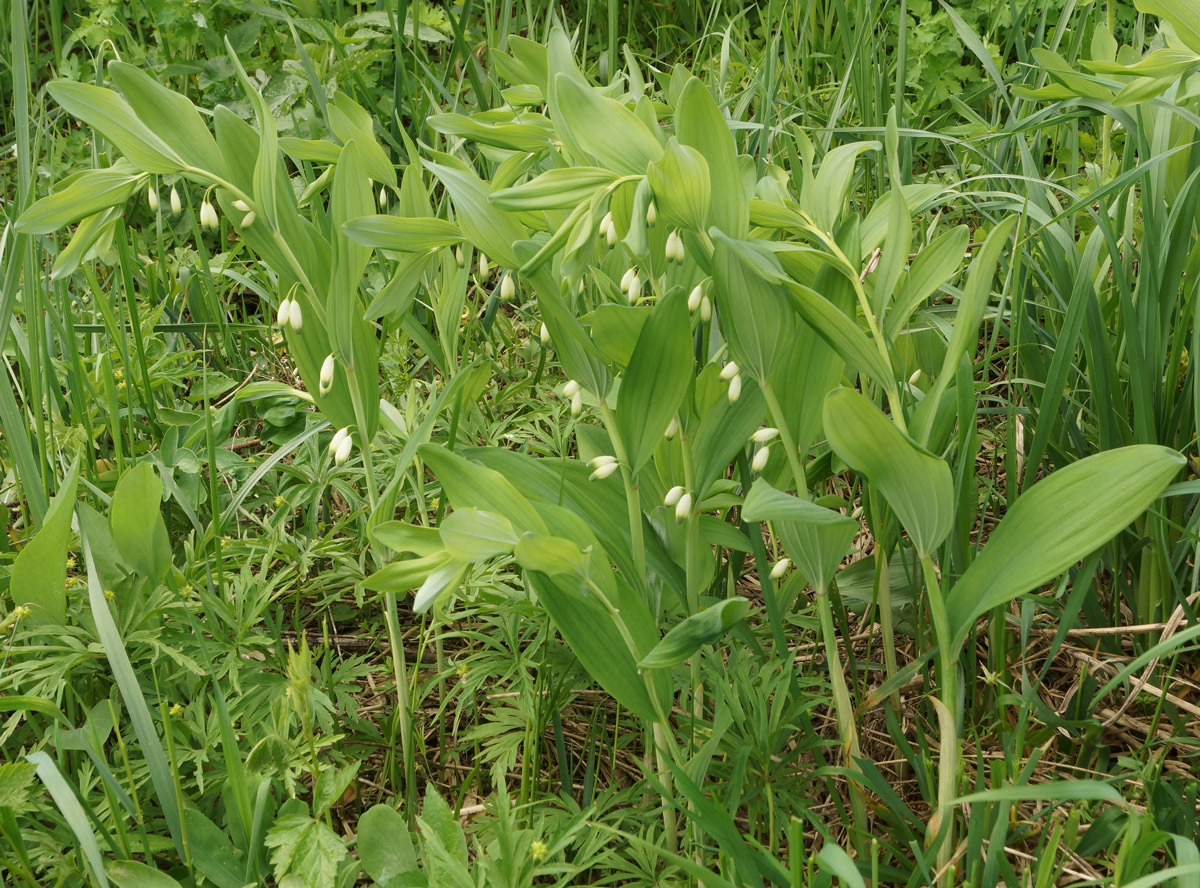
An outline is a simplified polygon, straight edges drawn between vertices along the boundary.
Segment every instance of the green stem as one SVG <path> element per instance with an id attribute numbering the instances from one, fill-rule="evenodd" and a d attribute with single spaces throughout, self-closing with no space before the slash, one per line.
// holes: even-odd
<path id="1" fill-rule="evenodd" d="M 956 713 L 957 707 L 957 666 L 951 646 L 952 639 L 948 617 L 938 578 L 931 559 L 928 555 L 921 555 L 921 562 L 927 593 L 931 620 L 938 645 L 937 697 L 934 701 L 939 723 L 939 755 L 937 812 L 930 822 L 926 842 L 937 842 L 937 865 L 942 874 L 942 884 L 948 887 L 949 865 L 954 846 L 953 800 L 957 795 L 957 779 L 960 755 Z"/>
<path id="2" fill-rule="evenodd" d="M 862 773 L 856 760 L 861 756 L 853 706 L 845 679 L 827 586 L 816 590 L 816 600 L 833 694 L 834 706 L 848 771 Z M 859 856 L 866 859 L 868 824 L 865 798 L 861 788 L 856 782 L 849 781 L 849 794 L 856 827 L 854 843 Z"/>
<path id="3" fill-rule="evenodd" d="M 647 572 L 642 513 L 640 506 L 640 497 L 627 454 L 616 428 L 614 416 L 602 397 L 597 405 L 614 449 L 614 454 L 618 461 L 625 490 L 632 549 L 636 574 L 635 585 L 640 590 L 645 588 Z"/>
<path id="4" fill-rule="evenodd" d="M 807 483 L 807 479 L 799 449 L 789 427 L 781 405 L 770 383 L 764 380 L 760 384 L 772 421 L 777 428 L 795 479 L 797 496 L 805 500 L 811 499 Z"/>

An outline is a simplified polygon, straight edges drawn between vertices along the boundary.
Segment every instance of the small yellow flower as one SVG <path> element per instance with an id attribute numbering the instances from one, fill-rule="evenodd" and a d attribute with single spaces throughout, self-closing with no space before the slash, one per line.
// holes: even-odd
<path id="1" fill-rule="evenodd" d="M 105 589 L 103 593 L 105 600 L 111 602 L 115 600 L 115 594 L 113 590 L 109 589 Z"/>
<path id="2" fill-rule="evenodd" d="M 13 612 L 18 620 L 27 618 L 31 615 L 31 611 L 29 607 L 22 605 L 15 607 Z"/>
<path id="3" fill-rule="evenodd" d="M 180 715 L 183 711 L 182 705 L 178 703 L 173 703 L 169 710 L 169 715 L 172 717 L 176 717 Z"/>
<path id="4" fill-rule="evenodd" d="M 281 495 L 276 495 L 274 498 L 274 504 L 276 507 L 280 507 L 284 505 L 285 501 L 284 497 Z"/>
<path id="5" fill-rule="evenodd" d="M 536 862 L 540 862 L 545 859 L 548 853 L 548 848 L 544 841 L 538 840 L 531 841 L 530 850 L 532 859 Z"/>

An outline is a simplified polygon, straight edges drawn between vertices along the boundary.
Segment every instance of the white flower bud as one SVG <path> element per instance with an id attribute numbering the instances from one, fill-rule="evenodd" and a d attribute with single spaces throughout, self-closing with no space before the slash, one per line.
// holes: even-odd
<path id="1" fill-rule="evenodd" d="M 254 224 L 256 216 L 255 211 L 249 211 L 243 218 L 241 222 L 241 228 L 247 228 Z"/>
<path id="2" fill-rule="evenodd" d="M 580 384 L 574 380 L 570 380 L 563 386 L 563 396 L 570 398 L 580 391 Z"/>
<path id="3" fill-rule="evenodd" d="M 703 323 L 708 323 L 712 317 L 712 305 L 710 300 L 706 295 L 701 299 L 699 314 L 700 318 Z"/>
<path id="4" fill-rule="evenodd" d="M 638 274 L 634 274 L 631 279 L 628 291 L 628 300 L 631 305 L 636 303 L 642 299 L 642 283 Z"/>
<path id="5" fill-rule="evenodd" d="M 732 379 L 739 374 L 740 369 L 735 362 L 731 361 L 722 368 L 720 375 L 720 379 L 727 381 Z"/>
<path id="6" fill-rule="evenodd" d="M 292 300 L 289 307 L 289 324 L 294 331 L 298 332 L 302 329 L 303 319 L 301 305 L 297 300 Z"/>
<path id="7" fill-rule="evenodd" d="M 550 331 L 544 321 L 541 325 L 539 333 L 539 337 L 542 344 L 549 345 L 551 341 Z"/>
<path id="8" fill-rule="evenodd" d="M 609 229 L 613 227 L 612 212 L 608 212 L 601 220 L 599 227 L 599 232 L 601 236 L 607 237 L 608 235 Z"/>
<path id="9" fill-rule="evenodd" d="M 685 487 L 677 485 L 669 489 L 664 499 L 664 504 L 669 507 L 673 507 L 677 505 L 685 492 Z"/>
<path id="10" fill-rule="evenodd" d="M 618 239 L 618 233 L 614 224 L 610 223 L 610 224 L 606 233 L 606 242 L 608 247 L 610 248 L 614 247 Z"/>
<path id="11" fill-rule="evenodd" d="M 170 193 L 170 198 L 169 198 L 172 214 L 177 215 L 182 212 L 182 203 L 179 195 L 175 187 L 172 187 Z"/>
<path id="12" fill-rule="evenodd" d="M 606 465 L 617 464 L 618 462 L 617 458 L 612 455 L 600 455 L 593 458 L 587 462 L 587 466 L 594 469 Z"/>
<path id="13" fill-rule="evenodd" d="M 516 297 L 516 286 L 511 274 L 506 274 L 502 280 L 500 287 L 500 298 L 502 302 L 510 302 Z"/>
<path id="14" fill-rule="evenodd" d="M 338 430 L 334 435 L 330 442 L 328 449 L 331 454 L 336 453 L 340 447 L 343 441 L 347 439 L 349 435 L 349 428 L 345 427 Z"/>
<path id="15" fill-rule="evenodd" d="M 791 565 L 790 560 L 786 558 L 782 558 L 775 563 L 772 567 L 770 573 L 771 578 L 777 580 L 783 576 Z"/>
<path id="16" fill-rule="evenodd" d="M 622 293 L 628 293 L 631 281 L 637 274 L 636 268 L 631 266 L 623 275 L 620 281 L 620 288 Z"/>
<path id="17" fill-rule="evenodd" d="M 778 436 L 779 432 L 778 428 L 769 427 L 757 430 L 752 436 L 752 440 L 756 443 L 766 443 L 771 441 Z"/>
<path id="18" fill-rule="evenodd" d="M 461 268 L 465 265 L 465 254 L 461 245 L 459 245 L 454 248 L 454 257 L 457 265 Z"/>
<path id="19" fill-rule="evenodd" d="M 334 455 L 334 460 L 336 464 L 340 465 L 345 463 L 350 457 L 353 445 L 353 438 L 348 434 L 340 443 Z"/>
<path id="20" fill-rule="evenodd" d="M 599 466 L 589 475 L 589 480 L 602 480 L 610 476 L 619 469 L 619 464 L 615 462 Z"/>
<path id="21" fill-rule="evenodd" d="M 158 194 L 153 184 L 148 185 L 147 199 L 149 207 L 153 212 L 157 212 L 159 207 L 159 199 Z"/>
<path id="22" fill-rule="evenodd" d="M 691 493 L 684 493 L 677 502 L 675 512 L 677 521 L 682 521 L 687 519 L 691 515 L 693 499 Z"/>
<path id="23" fill-rule="evenodd" d="M 485 254 L 481 253 L 480 252 L 478 262 L 478 274 L 481 279 L 485 279 L 489 277 L 490 273 L 490 268 L 488 260 Z"/>
<path id="24" fill-rule="evenodd" d="M 698 283 L 692 290 L 689 295 L 687 305 L 689 311 L 694 312 L 698 310 L 701 306 L 703 295 L 702 286 Z"/>
<path id="25" fill-rule="evenodd" d="M 742 376 L 739 374 L 732 378 L 728 392 L 728 398 L 731 403 L 736 402 L 740 396 L 742 385 Z"/>
<path id="26" fill-rule="evenodd" d="M 769 444 L 760 448 L 755 454 L 752 460 L 751 467 L 754 472 L 761 473 L 767 466 L 769 459 Z"/>
<path id="27" fill-rule="evenodd" d="M 672 417 L 672 418 L 664 434 L 665 438 L 669 440 L 673 439 L 678 434 L 680 426 L 677 417 Z"/>
<path id="28" fill-rule="evenodd" d="M 200 210 L 200 222 L 202 227 L 214 229 L 219 228 L 219 219 L 215 209 L 212 204 L 206 200 L 202 202 Z"/>
<path id="29" fill-rule="evenodd" d="M 656 206 L 653 200 L 648 204 L 646 216 L 646 224 L 648 228 L 654 228 L 657 223 L 658 215 Z"/>
<path id="30" fill-rule="evenodd" d="M 334 379 L 335 369 L 335 360 L 333 355 L 329 354 L 324 361 L 320 370 L 319 389 L 321 395 L 324 396 L 331 390 Z"/>
<path id="31" fill-rule="evenodd" d="M 668 236 L 665 248 L 665 256 L 668 261 L 680 264 L 685 260 L 685 251 L 683 242 L 677 231 L 672 230 Z"/>
<path id="32" fill-rule="evenodd" d="M 290 300 L 286 297 L 280 304 L 277 313 L 277 322 L 280 327 L 285 327 L 289 324 L 290 318 Z"/>
<path id="33" fill-rule="evenodd" d="M 379 204 L 381 208 L 386 207 L 388 200 L 386 186 L 381 186 L 379 193 Z"/>
<path id="34" fill-rule="evenodd" d="M 919 379 L 922 371 L 918 368 L 910 377 L 908 381 L 910 385 L 915 385 Z"/>
<path id="35" fill-rule="evenodd" d="M 250 211 L 250 206 L 244 201 L 240 199 L 232 201 L 232 208 L 238 212 L 245 213 Z"/>
<path id="36" fill-rule="evenodd" d="M 570 411 L 572 415 L 579 415 L 582 411 L 583 402 L 582 401 L 582 391 L 576 390 L 574 394 L 571 396 Z"/>

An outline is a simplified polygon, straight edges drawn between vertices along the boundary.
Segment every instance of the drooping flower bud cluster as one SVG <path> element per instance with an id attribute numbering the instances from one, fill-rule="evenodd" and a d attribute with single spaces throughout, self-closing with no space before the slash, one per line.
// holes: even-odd
<path id="1" fill-rule="evenodd" d="M 616 245 L 618 238 L 618 233 L 612 217 L 612 213 L 608 211 L 602 219 L 599 228 L 599 234 L 604 237 L 607 244 L 610 248 Z"/>
<path id="2" fill-rule="evenodd" d="M 735 362 L 730 361 L 720 372 L 720 378 L 730 383 L 728 394 L 729 402 L 736 402 L 740 396 L 742 387 L 742 380 L 740 370 Z"/>
<path id="3" fill-rule="evenodd" d="M 632 305 L 640 301 L 642 297 L 643 285 L 640 276 L 636 267 L 630 267 L 623 276 L 620 283 L 622 293 L 626 295 L 628 302 Z"/>
<path id="4" fill-rule="evenodd" d="M 303 321 L 302 309 L 298 301 L 293 299 L 285 298 L 281 303 L 277 312 L 277 323 L 282 328 L 290 328 L 297 332 L 302 329 Z"/>
<path id="5" fill-rule="evenodd" d="M 348 426 L 338 430 L 334 435 L 329 444 L 329 452 L 333 455 L 335 464 L 341 465 L 348 461 L 353 448 L 353 440 Z"/>
<path id="6" fill-rule="evenodd" d="M 580 384 L 574 380 L 570 380 L 564 385 L 563 392 L 564 396 L 570 399 L 570 411 L 572 415 L 579 415 L 582 411 L 582 390 Z"/>
<path id="7" fill-rule="evenodd" d="M 668 236 L 665 247 L 665 256 L 668 262 L 672 262 L 676 264 L 682 264 L 685 259 L 685 249 L 682 239 L 676 230 L 672 230 Z"/>
<path id="8" fill-rule="evenodd" d="M 619 468 L 619 463 L 616 457 L 611 455 L 600 455 L 588 461 L 587 465 L 594 470 L 589 477 L 589 480 L 602 480 L 614 474 Z"/>
<path id="9" fill-rule="evenodd" d="M 332 388 L 336 368 L 334 354 L 329 354 L 325 359 L 320 370 L 319 385 L 319 392 L 322 397 L 326 396 Z"/>

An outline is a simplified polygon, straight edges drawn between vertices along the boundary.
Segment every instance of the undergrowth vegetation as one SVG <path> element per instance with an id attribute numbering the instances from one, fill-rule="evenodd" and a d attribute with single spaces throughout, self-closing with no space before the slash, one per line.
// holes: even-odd
<path id="1" fill-rule="evenodd" d="M 0 543 L 0 876 L 6 885 L 116 888 L 617 885 L 789 886 L 1200 885 L 1197 647 L 1200 387 L 1189 357 L 1200 345 L 1200 13 L 1189 0 L 942 4 L 916 0 L 765 0 L 761 4 L 423 3 L 13 0 L 0 25 L 0 95 L 5 96 L 0 247 L 0 492 L 9 530 Z"/>

